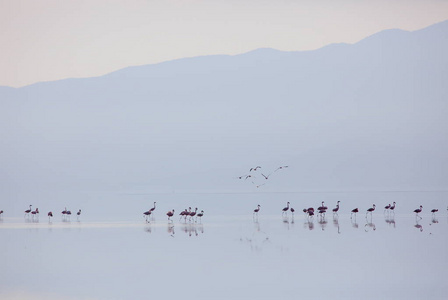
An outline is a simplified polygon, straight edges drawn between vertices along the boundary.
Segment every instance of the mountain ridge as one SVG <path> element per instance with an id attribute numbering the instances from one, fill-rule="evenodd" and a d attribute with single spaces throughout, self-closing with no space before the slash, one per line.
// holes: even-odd
<path id="1" fill-rule="evenodd" d="M 418 35 L 427 33 L 428 31 L 436 33 L 442 32 L 441 36 L 446 36 L 446 32 L 448 32 L 448 20 L 446 20 L 415 31 L 408 31 L 400 29 L 388 29 L 372 34 L 353 44 L 343 43 L 333 43 L 314 50 L 296 51 L 284 51 L 272 48 L 259 48 L 244 53 L 233 55 L 220 54 L 216 55 L 197 56 L 170 60 L 152 64 L 148 64 L 136 66 L 130 66 L 98 76 L 90 77 L 68 78 L 52 81 L 39 82 L 17 88 L 15 89 L 21 89 L 42 84 L 45 85 L 63 81 L 72 81 L 94 79 L 105 77 L 112 77 L 117 76 L 121 73 L 127 73 L 133 70 L 142 69 L 158 69 L 175 64 L 189 63 L 200 60 L 206 60 L 218 58 L 234 58 L 252 56 L 260 58 L 266 58 L 266 53 L 279 55 L 310 54 L 315 54 L 333 50 L 336 48 L 343 49 L 351 48 L 349 46 L 358 46 L 372 43 L 376 43 L 382 45 L 392 42 L 397 42 L 400 40 L 406 39 L 412 35 Z"/>

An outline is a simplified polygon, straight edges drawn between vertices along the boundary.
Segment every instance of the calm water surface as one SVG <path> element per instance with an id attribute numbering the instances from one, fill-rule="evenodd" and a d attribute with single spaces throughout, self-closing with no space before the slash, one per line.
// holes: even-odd
<path id="1" fill-rule="evenodd" d="M 173 222 L 168 222 L 161 208 L 148 225 L 143 218 L 123 220 L 79 220 L 72 216 L 70 222 L 62 222 L 59 214 L 49 223 L 47 217 L 41 216 L 39 221 L 26 220 L 22 217 L 4 218 L 0 222 L 1 254 L 0 269 L 0 299 L 270 299 L 286 298 L 329 299 L 446 299 L 448 295 L 448 213 L 442 209 L 434 219 L 428 211 L 418 220 L 412 212 L 383 213 L 382 205 L 367 219 L 364 208 L 353 220 L 346 208 L 338 216 L 328 213 L 325 218 L 314 217 L 311 221 L 297 207 L 295 215 L 282 216 L 281 210 L 275 214 L 262 209 L 258 217 L 253 217 L 252 213 L 228 216 L 224 213 L 205 215 L 202 221 L 195 222 L 181 221 L 176 217 Z"/>

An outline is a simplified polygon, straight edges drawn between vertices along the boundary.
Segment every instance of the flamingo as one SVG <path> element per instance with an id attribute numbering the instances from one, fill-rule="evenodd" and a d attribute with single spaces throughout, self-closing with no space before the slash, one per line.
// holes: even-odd
<path id="1" fill-rule="evenodd" d="M 262 207 L 258 204 L 256 209 L 255 209 L 253 214 L 255 215 L 256 213 L 258 217 L 258 212 L 260 211 L 260 207 Z"/>
<path id="2" fill-rule="evenodd" d="M 51 211 L 49 212 L 48 212 L 47 216 L 49 217 L 49 221 L 52 219 L 50 218 L 54 216 L 53 215 Z"/>
<path id="3" fill-rule="evenodd" d="M 170 219 L 174 214 L 175 210 L 174 209 L 171 211 L 169 211 L 165 214 L 168 216 L 168 220 L 172 220 Z"/>
<path id="4" fill-rule="evenodd" d="M 421 218 L 418 214 L 422 211 L 422 205 L 420 205 L 419 209 L 415 209 L 414 211 L 416 214 L 416 218 L 417 216 Z"/>
<path id="5" fill-rule="evenodd" d="M 383 208 L 385 209 L 384 212 L 385 212 L 391 208 L 391 204 L 389 204 Z"/>
<path id="6" fill-rule="evenodd" d="M 438 209 L 432 209 L 431 211 L 434 216 L 437 211 L 438 213 Z"/>
<path id="7" fill-rule="evenodd" d="M 65 206 L 64 211 L 60 212 L 62 213 L 62 217 L 65 217 L 63 216 L 67 214 L 67 210 Z"/>
<path id="8" fill-rule="evenodd" d="M 196 219 L 197 222 L 197 218 L 200 217 L 202 221 L 202 216 L 204 215 L 204 211 L 202 209 L 201 212 L 197 214 Z"/>
<path id="9" fill-rule="evenodd" d="M 282 211 L 283 211 L 282 214 L 286 214 L 285 213 L 287 214 L 288 209 L 289 211 L 289 206 L 290 202 L 287 202 L 287 207 L 283 208 Z"/>
<path id="10" fill-rule="evenodd" d="M 0 210 L 0 218 L 1 218 L 4 211 L 2 210 Z"/>
<path id="11" fill-rule="evenodd" d="M 184 211 L 180 211 L 182 212 L 178 215 L 180 215 L 180 219 L 179 220 L 183 217 L 188 213 L 186 208 Z"/>
<path id="12" fill-rule="evenodd" d="M 195 208 L 195 211 L 194 212 L 190 212 L 189 214 L 190 218 L 189 220 L 191 221 L 194 216 L 195 216 L 198 209 L 199 208 Z"/>
<path id="13" fill-rule="evenodd" d="M 31 213 L 33 218 L 35 217 L 33 216 L 37 216 L 38 218 L 39 211 L 37 207 L 34 212 L 33 210 Z"/>
<path id="14" fill-rule="evenodd" d="M 307 214 L 308 212 L 308 218 L 310 218 L 311 216 L 311 219 L 314 215 L 314 209 L 312 210 L 308 209 Z"/>
<path id="15" fill-rule="evenodd" d="M 79 221 L 79 217 L 81 214 L 81 209 L 80 208 L 78 212 L 77 213 L 77 217 Z"/>
<path id="16" fill-rule="evenodd" d="M 325 206 L 324 205 L 324 201 L 322 201 L 322 205 L 316 209 L 319 210 L 326 210 L 329 208 Z"/>
<path id="17" fill-rule="evenodd" d="M 333 214 L 337 214 L 339 209 L 339 205 L 340 201 L 337 201 L 336 209 L 335 207 L 333 210 Z"/>
<path id="18" fill-rule="evenodd" d="M 29 213 L 33 210 L 31 209 L 32 205 L 29 205 L 29 209 L 27 210 L 25 210 L 25 217 L 28 213 L 29 216 Z"/>
<path id="19" fill-rule="evenodd" d="M 352 210 L 351 213 L 351 217 L 352 219 L 352 215 L 355 214 L 355 219 L 356 217 L 356 213 L 360 212 L 359 211 L 358 208 L 356 208 Z"/>
<path id="20" fill-rule="evenodd" d="M 393 202 L 392 206 L 388 209 L 393 212 L 395 214 L 394 210 L 396 205 L 396 202 Z"/>
<path id="21" fill-rule="evenodd" d="M 373 207 L 369 208 L 366 213 L 366 217 L 367 217 L 367 214 L 370 213 L 371 213 L 372 216 L 372 213 L 375 209 L 375 204 L 373 204 Z"/>
<path id="22" fill-rule="evenodd" d="M 71 211 L 66 211 L 66 215 L 70 218 L 71 214 Z"/>
<path id="23" fill-rule="evenodd" d="M 147 222 L 148 222 L 148 218 L 151 214 L 152 213 L 151 210 L 147 210 L 149 211 L 145 211 L 143 214 L 144 216 L 142 217 L 145 217 L 146 221 Z"/>
<path id="24" fill-rule="evenodd" d="M 293 216 L 295 211 L 294 208 L 291 207 L 290 210 L 292 214 Z"/>
<path id="25" fill-rule="evenodd" d="M 326 210 L 324 209 L 320 209 L 319 211 L 318 209 L 318 213 L 322 219 L 323 216 L 324 218 L 325 216 Z"/>

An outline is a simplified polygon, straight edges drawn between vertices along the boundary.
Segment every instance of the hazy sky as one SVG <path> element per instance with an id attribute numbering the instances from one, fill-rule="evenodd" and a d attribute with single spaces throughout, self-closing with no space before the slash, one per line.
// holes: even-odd
<path id="1" fill-rule="evenodd" d="M 395 28 L 414 30 L 448 19 L 448 1 L 441 0 L 206 0 L 56 0 L 0 0 L 0 85 L 18 87 L 41 81 L 48 81 L 71 77 L 88 77 L 102 75 L 127 66 L 149 64 L 179 58 L 212 54 L 237 54 L 263 47 L 269 47 L 281 50 L 306 50 L 315 49 L 330 43 L 343 42 L 352 43 L 381 30 Z"/>

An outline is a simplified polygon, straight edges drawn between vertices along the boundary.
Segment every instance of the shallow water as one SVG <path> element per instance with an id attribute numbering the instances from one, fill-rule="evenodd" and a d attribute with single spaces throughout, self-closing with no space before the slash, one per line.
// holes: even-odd
<path id="1" fill-rule="evenodd" d="M 428 211 L 418 220 L 410 209 L 394 214 L 386 214 L 380 208 L 366 218 L 365 209 L 352 219 L 346 208 L 336 216 L 329 212 L 324 219 L 316 216 L 312 220 L 305 217 L 301 211 L 285 217 L 280 212 L 276 214 L 268 213 L 270 204 L 264 204 L 258 218 L 250 214 L 206 214 L 199 222 L 179 221 L 178 215 L 172 223 L 167 221 L 162 208 L 156 211 L 153 221 L 146 224 L 142 218 L 123 220 L 100 220 L 71 217 L 71 221 L 62 222 L 58 215 L 51 222 L 41 216 L 39 221 L 21 217 L 3 218 L 0 222 L 0 238 L 3 242 L 0 248 L 0 299 L 7 299 L 211 299 L 271 299 L 280 298 L 335 299 L 446 299 L 448 292 L 446 281 L 448 273 L 448 213 L 441 209 L 434 219 Z"/>

